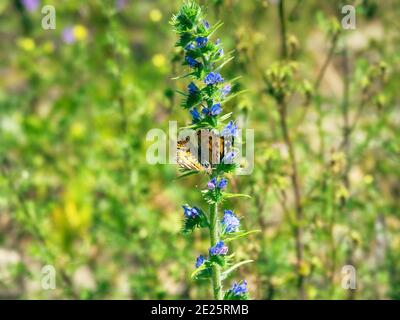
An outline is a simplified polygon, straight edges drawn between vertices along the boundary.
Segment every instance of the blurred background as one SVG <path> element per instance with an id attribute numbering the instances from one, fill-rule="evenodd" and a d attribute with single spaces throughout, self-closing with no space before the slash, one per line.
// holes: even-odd
<path id="1" fill-rule="evenodd" d="M 189 114 L 180 108 L 180 97 L 175 90 L 185 90 L 187 80 L 171 80 L 185 72 L 181 64 L 183 54 L 173 47 L 176 39 L 168 21 L 182 4 L 182 0 L 112 0 L 102 1 L 8 0 L 0 3 L 0 299 L 191 299 L 212 297 L 208 283 L 197 283 L 190 280 L 196 256 L 208 250 L 208 234 L 200 232 L 186 238 L 180 232 L 183 218 L 181 204 L 203 205 L 199 191 L 206 183 L 199 175 L 176 181 L 178 173 L 175 165 L 149 165 L 146 161 L 146 133 L 153 128 L 168 129 L 168 121 L 175 120 L 182 126 L 190 122 Z M 302 274 L 308 299 L 400 299 L 400 293 L 400 117 L 398 89 L 400 85 L 400 2 L 393 0 L 328 1 L 302 0 L 285 0 L 285 16 L 287 56 L 297 64 L 292 83 L 296 90 L 288 105 L 288 125 L 297 155 L 304 214 L 302 222 L 293 218 L 295 208 L 290 180 L 291 168 L 280 128 L 276 103 L 268 93 L 265 71 L 280 59 L 282 38 L 278 12 L 280 0 L 202 0 L 210 24 L 225 22 L 215 37 L 221 39 L 226 52 L 233 50 L 235 58 L 224 70 L 224 78 L 241 77 L 234 89 L 247 91 L 230 101 L 227 107 L 239 117 L 243 127 L 255 130 L 255 167 L 252 175 L 235 177 L 230 181 L 233 191 L 251 194 L 251 199 L 230 202 L 247 229 L 261 229 L 260 233 L 233 244 L 239 259 L 255 259 L 254 263 L 241 268 L 235 277 L 248 280 L 251 297 L 255 299 L 294 299 L 299 297 L 296 271 Z M 343 4 L 353 4 L 356 9 L 356 29 L 347 30 L 341 26 Z M 357 290 L 342 289 L 343 265 L 354 265 L 357 277 Z M 303 230 L 304 258 L 299 269 L 294 268 L 296 261 L 294 228 L 298 224 Z M 56 11 L 56 29 L 43 30 L 41 7 L 52 4 Z M 42 287 L 47 264 L 56 270 L 56 289 L 47 291 Z"/>

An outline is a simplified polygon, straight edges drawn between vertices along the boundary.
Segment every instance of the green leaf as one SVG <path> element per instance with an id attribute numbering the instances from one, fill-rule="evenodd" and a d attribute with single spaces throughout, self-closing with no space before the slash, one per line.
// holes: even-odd
<path id="1" fill-rule="evenodd" d="M 238 263 L 237 263 L 229 268 L 223 272 L 222 271 L 221 276 L 222 280 L 223 280 L 233 271 L 243 265 L 246 264 L 253 262 L 255 260 L 244 260 L 246 261 L 242 261 Z"/>
<path id="2" fill-rule="evenodd" d="M 200 212 L 200 214 L 194 218 L 190 217 L 189 218 L 185 218 L 182 230 L 183 235 L 184 234 L 189 234 L 193 232 L 195 228 L 204 228 L 209 226 L 209 224 L 207 216 L 204 212 L 204 211 L 197 207 L 196 207 Z"/>
<path id="3" fill-rule="evenodd" d="M 227 59 L 220 65 L 215 69 L 218 70 L 218 71 L 222 69 L 225 65 L 234 59 L 234 56 L 231 57 Z"/>
<path id="4" fill-rule="evenodd" d="M 214 255 L 210 257 L 209 261 L 212 265 L 214 263 L 220 265 L 221 267 L 225 266 L 227 261 L 226 260 L 226 256 L 222 255 Z"/>
<path id="5" fill-rule="evenodd" d="M 251 198 L 251 196 L 246 194 L 236 193 L 224 193 L 223 196 L 224 199 L 226 199 L 238 197 Z"/>
<path id="6" fill-rule="evenodd" d="M 227 236 L 222 238 L 225 243 L 226 241 L 226 243 L 251 234 L 261 232 L 261 230 L 252 230 L 250 231 L 242 231 L 234 233 L 227 234 L 225 235 Z"/>
<path id="7" fill-rule="evenodd" d="M 248 293 L 239 295 L 234 295 L 232 291 L 230 290 L 226 292 L 224 296 L 224 300 L 249 300 L 249 296 Z"/>
<path id="8" fill-rule="evenodd" d="M 188 176 L 192 175 L 197 174 L 200 172 L 195 170 L 191 170 L 189 171 L 188 171 L 180 175 L 176 178 L 176 180 L 181 179 Z"/>
<path id="9" fill-rule="evenodd" d="M 193 75 L 193 73 L 188 73 L 188 74 L 176 77 L 171 78 L 171 80 L 177 80 L 181 79 L 186 78 Z"/>

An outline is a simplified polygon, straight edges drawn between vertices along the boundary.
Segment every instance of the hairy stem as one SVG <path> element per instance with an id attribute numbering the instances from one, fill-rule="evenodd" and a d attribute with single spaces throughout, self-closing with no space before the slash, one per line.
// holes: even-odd
<path id="1" fill-rule="evenodd" d="M 218 204 L 210 204 L 210 243 L 211 247 L 215 246 L 220 239 L 218 220 Z M 222 300 L 222 293 L 221 270 L 221 266 L 214 264 L 212 268 L 212 282 L 214 297 L 217 300 Z"/>

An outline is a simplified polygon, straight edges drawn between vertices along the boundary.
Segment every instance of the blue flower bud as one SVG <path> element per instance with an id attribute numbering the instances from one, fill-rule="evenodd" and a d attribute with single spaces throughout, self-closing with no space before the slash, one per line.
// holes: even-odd
<path id="1" fill-rule="evenodd" d="M 208 40 L 208 38 L 206 37 L 197 37 L 195 40 L 198 48 L 202 48 L 203 47 L 207 44 Z"/>
<path id="2" fill-rule="evenodd" d="M 229 151 L 231 152 L 228 152 L 225 156 L 223 160 L 223 163 L 232 163 L 236 155 L 237 154 L 233 151 Z"/>
<path id="3" fill-rule="evenodd" d="M 221 90 L 221 97 L 225 98 L 231 91 L 231 86 L 230 84 L 226 84 Z"/>
<path id="4" fill-rule="evenodd" d="M 207 74 L 204 80 L 205 84 L 208 85 L 216 85 L 214 84 L 222 83 L 224 80 L 220 74 L 216 72 L 209 72 L 211 73 Z"/>
<path id="5" fill-rule="evenodd" d="M 228 180 L 226 178 L 222 178 L 219 182 L 218 184 L 218 188 L 220 189 L 224 189 L 226 188 L 228 184 Z"/>
<path id="6" fill-rule="evenodd" d="M 217 244 L 209 249 L 209 252 L 211 256 L 220 255 L 226 255 L 228 251 L 228 247 L 225 245 L 223 241 L 219 241 Z"/>
<path id="7" fill-rule="evenodd" d="M 211 115 L 215 116 L 220 114 L 222 111 L 221 104 L 219 103 L 214 104 L 211 108 L 211 112 L 210 110 Z"/>
<path id="8" fill-rule="evenodd" d="M 192 116 L 193 121 L 196 122 L 199 120 L 200 120 L 200 115 L 197 109 L 198 108 L 192 108 L 194 109 L 190 110 L 190 112 Z"/>
<path id="9" fill-rule="evenodd" d="M 194 68 L 195 67 L 199 65 L 200 63 L 196 60 L 190 56 L 186 56 L 185 59 L 189 66 Z"/>
<path id="10" fill-rule="evenodd" d="M 184 49 L 187 51 L 195 50 L 195 46 L 191 43 L 187 44 L 189 45 L 186 45 Z"/>
<path id="11" fill-rule="evenodd" d="M 199 88 L 192 82 L 188 85 L 189 94 L 193 95 L 198 93 L 199 92 Z"/>
<path id="12" fill-rule="evenodd" d="M 224 128 L 221 133 L 222 136 L 227 137 L 233 136 L 237 136 L 237 132 L 238 128 L 237 124 L 236 124 L 232 121 L 230 121 Z"/>
<path id="13" fill-rule="evenodd" d="M 201 256 L 198 256 L 196 260 L 195 267 L 198 268 L 206 261 L 206 259 L 203 255 L 199 255 Z"/>
<path id="14" fill-rule="evenodd" d="M 238 296 L 248 293 L 247 285 L 247 281 L 241 281 L 243 282 L 234 283 L 230 290 L 233 294 L 233 295 Z"/>
<path id="15" fill-rule="evenodd" d="M 209 190 L 214 190 L 216 187 L 217 183 L 217 179 L 215 177 L 213 178 L 208 182 L 207 186 Z"/>
<path id="16" fill-rule="evenodd" d="M 184 216 L 187 218 L 194 218 L 200 215 L 200 211 L 199 209 L 195 207 L 191 207 L 188 205 L 183 205 L 182 207 L 184 211 Z"/>

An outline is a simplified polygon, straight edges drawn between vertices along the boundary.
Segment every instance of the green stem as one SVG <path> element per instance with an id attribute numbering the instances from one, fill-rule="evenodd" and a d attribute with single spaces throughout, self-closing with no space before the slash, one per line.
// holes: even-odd
<path id="1" fill-rule="evenodd" d="M 281 56 L 283 59 L 287 59 L 287 52 L 286 33 L 286 24 L 285 13 L 284 0 L 280 0 L 279 3 L 278 10 L 280 26 L 281 44 Z"/>
<path id="2" fill-rule="evenodd" d="M 216 244 L 220 239 L 218 220 L 218 204 L 210 204 L 210 241 L 211 247 L 216 245 Z M 222 292 L 221 271 L 221 267 L 215 263 L 212 268 L 212 281 L 214 297 L 217 300 L 222 300 Z"/>

